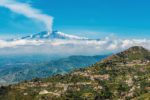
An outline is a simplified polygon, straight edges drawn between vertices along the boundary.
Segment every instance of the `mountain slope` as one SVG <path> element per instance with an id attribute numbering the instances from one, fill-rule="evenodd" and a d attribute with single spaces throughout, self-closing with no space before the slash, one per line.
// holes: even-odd
<path id="1" fill-rule="evenodd" d="M 62 75 L 58 75 L 51 77 L 43 79 L 34 79 L 33 81 L 25 82 L 7 87 L 1 87 L 0 99 L 1 97 L 4 100 L 22 99 L 27 100 L 33 99 L 36 100 L 42 99 L 40 100 L 47 100 L 51 99 L 56 100 L 63 99 L 61 100 L 72 99 L 79 99 L 83 100 L 87 99 L 104 100 L 108 99 L 109 100 L 119 100 L 117 99 L 126 100 L 135 99 L 135 100 L 143 98 L 149 98 L 150 88 L 150 61 L 149 57 L 150 53 L 149 51 L 141 47 L 132 47 L 127 50 L 117 54 L 109 57 L 104 60 L 93 65 L 89 67 L 76 70 L 68 74 Z"/>
<path id="2" fill-rule="evenodd" d="M 37 57 L 43 59 L 42 61 L 35 59 L 35 60 L 30 57 L 23 56 L 23 58 L 20 57 L 15 59 L 14 58 L 14 62 L 12 61 L 9 64 L 8 59 L 8 58 L 4 61 L 8 61 L 1 64 L 4 66 L 0 66 L 0 85 L 6 84 L 5 85 L 14 83 L 26 80 L 30 80 L 34 78 L 42 78 L 50 76 L 57 74 L 61 74 L 69 72 L 73 70 L 74 69 L 78 68 L 82 68 L 88 66 L 97 62 L 106 57 L 107 56 L 73 56 L 66 58 L 64 58 L 56 60 L 50 61 L 46 60 L 44 61 L 45 58 L 49 59 L 48 57 L 38 56 L 34 56 L 32 57 Z M 18 61 L 19 59 L 24 59 L 19 61 Z M 3 58 L 2 58 L 3 60 L 5 59 Z M 13 59 L 11 59 L 9 60 L 13 60 Z M 31 60 L 33 61 L 30 61 Z"/>
<path id="3" fill-rule="evenodd" d="M 144 48 L 140 46 L 136 46 L 129 48 L 129 49 L 119 53 L 115 55 L 113 55 L 109 57 L 106 59 L 104 60 L 106 61 L 110 60 L 109 59 L 113 61 L 113 59 L 119 61 L 121 61 L 123 58 L 125 61 L 129 61 L 132 60 L 130 61 L 135 60 L 145 60 L 150 59 L 150 52 Z"/>
<path id="4" fill-rule="evenodd" d="M 42 32 L 37 34 L 36 34 L 28 36 L 23 37 L 20 39 L 26 39 L 39 40 L 43 40 L 44 39 L 48 40 L 52 39 L 50 40 L 57 39 L 64 39 L 71 40 L 69 39 L 74 40 L 83 40 L 88 38 L 82 37 L 81 37 L 73 35 L 66 34 L 58 31 L 53 31 L 52 33 L 45 31 Z"/>

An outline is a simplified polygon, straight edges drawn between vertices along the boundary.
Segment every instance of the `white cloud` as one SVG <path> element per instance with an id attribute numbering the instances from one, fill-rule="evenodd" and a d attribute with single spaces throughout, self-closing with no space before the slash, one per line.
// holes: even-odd
<path id="1" fill-rule="evenodd" d="M 148 49 L 150 49 L 150 40 L 144 39 L 118 39 L 112 40 L 112 39 L 108 37 L 106 38 L 98 41 L 96 40 L 51 40 L 47 41 L 25 40 L 7 41 L 0 41 L 0 53 L 5 53 L 7 54 L 12 52 L 19 53 L 44 53 L 62 55 L 94 55 L 103 54 L 114 53 L 128 48 L 132 46 L 142 46 Z"/>
<path id="2" fill-rule="evenodd" d="M 32 19 L 39 21 L 43 23 L 47 29 L 47 30 L 52 31 L 52 29 L 53 17 L 50 16 L 42 13 L 41 11 L 35 8 L 34 8 L 30 5 L 26 3 L 17 2 L 16 0 L 0 0 L 0 6 L 3 7 L 7 8 L 12 11 L 18 14 L 20 14 Z"/>

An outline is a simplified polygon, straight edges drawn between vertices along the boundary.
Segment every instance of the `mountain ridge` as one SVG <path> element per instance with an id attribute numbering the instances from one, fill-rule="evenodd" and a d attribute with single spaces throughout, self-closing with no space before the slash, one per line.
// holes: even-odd
<path id="1" fill-rule="evenodd" d="M 131 47 L 129 49 L 119 53 L 107 58 L 104 60 L 94 64 L 86 68 L 83 68 L 73 71 L 70 73 L 63 75 L 57 75 L 50 77 L 42 79 L 36 79 L 31 81 L 25 82 L 11 86 L 1 88 L 0 98 L 6 99 L 9 100 L 9 98 L 21 99 L 22 98 L 25 100 L 32 99 L 39 100 L 37 99 L 46 100 L 52 99 L 55 100 L 63 99 L 61 100 L 72 99 L 78 99 L 83 100 L 87 99 L 104 100 L 129 100 L 134 99 L 132 100 L 150 99 L 150 67 L 149 50 L 141 48 L 142 47 Z M 131 57 L 130 60 L 126 58 Z"/>
<path id="2" fill-rule="evenodd" d="M 71 35 L 63 33 L 59 31 L 54 31 L 50 32 L 48 31 L 45 31 L 35 34 L 23 37 L 20 39 L 33 39 L 37 40 L 42 39 L 64 39 L 71 40 L 69 39 L 74 40 L 84 40 L 88 39 L 88 38 L 76 36 L 77 35 Z"/>
<path id="3" fill-rule="evenodd" d="M 135 46 L 131 47 L 124 51 L 113 55 L 103 60 L 103 62 L 110 61 L 108 60 L 113 60 L 115 57 L 115 59 L 119 59 L 121 57 L 124 59 L 128 60 L 133 59 L 149 59 L 150 53 L 150 51 L 141 46 Z M 132 57 L 130 57 L 130 55 L 135 55 Z"/>
<path id="4" fill-rule="evenodd" d="M 30 80 L 34 78 L 43 78 L 54 75 L 59 74 L 63 74 L 72 71 L 74 69 L 78 68 L 82 68 L 86 66 L 88 66 L 97 62 L 106 57 L 108 57 L 104 55 L 95 56 L 81 56 L 77 55 L 79 56 L 72 56 L 63 58 L 55 59 L 57 60 L 52 60 L 52 59 L 48 61 L 49 60 L 44 60 L 40 61 L 36 59 L 35 60 L 33 59 L 32 58 L 31 56 L 26 58 L 25 60 L 23 60 L 19 61 L 17 59 L 22 59 L 21 57 L 15 59 L 11 59 L 11 63 L 9 64 L 5 63 L 7 62 L 2 63 L 3 66 L 0 66 L 0 85 L 4 85 L 3 84 L 7 85 L 17 83 L 26 80 Z M 32 56 L 35 57 L 42 57 L 41 59 L 46 59 L 50 59 L 46 56 L 45 58 L 44 57 L 40 56 Z M 29 60 L 34 60 L 34 61 L 30 61 Z M 16 62 L 16 63 L 13 63 L 13 61 Z M 17 64 L 17 61 L 19 62 Z M 28 60 L 26 60 L 27 59 L 30 59 Z M 25 58 L 25 56 L 23 57 Z M 3 57 L 2 59 L 4 59 Z M 8 62 L 8 59 L 7 60 Z"/>

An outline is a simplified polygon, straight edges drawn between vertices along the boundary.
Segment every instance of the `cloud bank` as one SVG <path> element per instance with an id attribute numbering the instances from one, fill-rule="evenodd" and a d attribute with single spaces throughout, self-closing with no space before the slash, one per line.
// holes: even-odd
<path id="1" fill-rule="evenodd" d="M 22 3 L 15 0 L 0 0 L 0 6 L 3 7 L 4 7 L 10 10 L 15 13 L 20 14 L 28 18 L 30 18 L 38 21 L 43 23 L 47 29 L 48 31 L 52 31 L 52 29 L 53 17 L 42 13 L 41 11 L 35 8 L 34 8 L 30 5 L 26 3 Z"/>
<path id="2" fill-rule="evenodd" d="M 38 40 L 23 40 L 7 41 L 1 40 L 0 43 L 0 53 L 4 54 L 15 53 L 41 53 L 48 54 L 65 55 L 95 55 L 106 54 L 115 53 L 128 48 L 132 46 L 142 46 L 148 49 L 150 49 L 150 40 L 144 39 L 114 39 L 107 37 L 105 39 L 101 40 L 50 40 L 46 41 Z"/>

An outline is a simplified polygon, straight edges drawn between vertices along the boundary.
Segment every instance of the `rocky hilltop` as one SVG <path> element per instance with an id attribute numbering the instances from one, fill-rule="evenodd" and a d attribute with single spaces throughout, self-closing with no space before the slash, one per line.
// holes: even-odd
<path id="1" fill-rule="evenodd" d="M 11 85 L 6 87 L 1 87 L 0 92 L 0 99 L 5 100 L 60 100 L 68 100 L 72 99 L 83 100 L 94 100 L 92 99 L 99 100 L 119 100 L 117 99 L 124 100 L 131 100 L 129 99 L 138 100 L 136 99 L 143 100 L 149 100 L 150 98 L 150 51 L 142 47 L 135 46 L 117 54 L 111 56 L 105 59 L 104 60 L 86 68 L 79 69 L 67 74 L 63 75 L 57 75 L 52 77 L 41 79 L 35 79 L 31 81 L 28 81 L 20 83 L 15 85 Z"/>

